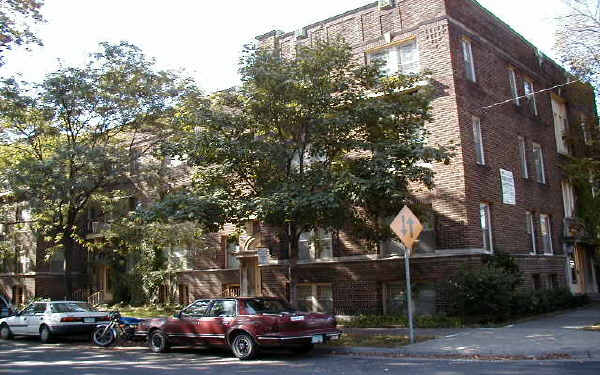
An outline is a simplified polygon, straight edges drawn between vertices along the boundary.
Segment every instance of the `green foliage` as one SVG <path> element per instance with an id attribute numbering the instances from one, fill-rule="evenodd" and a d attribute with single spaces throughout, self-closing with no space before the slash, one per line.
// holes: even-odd
<path id="1" fill-rule="evenodd" d="M 241 61 L 242 87 L 215 94 L 210 111 L 199 112 L 195 123 L 175 141 L 163 144 L 164 153 L 185 156 L 197 169 L 191 194 L 227 203 L 221 206 L 228 222 L 242 223 L 251 218 L 285 229 L 286 241 L 292 244 L 292 258 L 296 255 L 298 238 L 302 232 L 317 228 L 332 230 L 351 224 L 364 229 L 362 233 L 375 239 L 390 235 L 389 230 L 376 219 L 394 214 L 409 200 L 408 186 L 409 182 L 420 182 L 432 187 L 433 172 L 421 163 L 449 161 L 446 148 L 426 146 L 424 124 L 431 120 L 430 109 L 432 89 L 429 85 L 415 91 L 415 85 L 423 80 L 423 76 L 402 76 L 383 78 L 379 64 L 365 66 L 354 59 L 350 47 L 340 42 L 317 43 L 313 48 L 300 47 L 294 59 L 283 58 L 276 52 L 248 47 Z"/>
<path id="2" fill-rule="evenodd" d="M 547 289 L 522 291 L 515 294 L 511 303 L 511 311 L 514 316 L 526 316 L 550 312 L 558 310 L 580 307 L 590 302 L 586 295 L 572 295 L 569 289 L 565 288 L 558 289 Z"/>
<path id="3" fill-rule="evenodd" d="M 403 315 L 357 315 L 359 316 L 354 316 L 348 321 L 343 323 L 344 327 L 351 328 L 370 328 L 393 327 L 408 327 L 408 318 Z M 441 315 L 420 315 L 415 318 L 415 323 L 418 328 L 457 328 L 462 327 L 462 322 L 460 318 Z"/>
<path id="4" fill-rule="evenodd" d="M 475 269 L 463 269 L 456 275 L 450 278 L 445 286 L 448 299 L 447 315 L 460 317 L 467 323 L 478 323 L 501 322 L 512 318 L 548 312 L 560 309 L 580 306 L 585 303 L 587 297 L 573 296 L 568 289 L 551 289 L 520 291 L 516 288 L 522 283 L 522 275 L 513 257 L 508 254 L 500 254 L 484 257 L 485 266 Z"/>
<path id="5" fill-rule="evenodd" d="M 488 322 L 503 321 L 509 318 L 511 314 L 510 306 L 519 276 L 509 273 L 502 269 L 488 265 L 475 270 L 463 270 L 448 280 L 448 315 L 457 316 L 477 322 Z"/>
<path id="6" fill-rule="evenodd" d="M 155 60 L 148 58 L 135 46 L 123 42 L 117 45 L 102 43 L 100 51 L 90 56 L 90 61 L 83 67 L 62 67 L 37 84 L 22 83 L 12 79 L 4 80 L 0 86 L 0 171 L 4 188 L 12 192 L 17 201 L 27 201 L 31 208 L 36 230 L 50 246 L 50 251 L 63 250 L 65 255 L 65 287 L 67 294 L 71 293 L 70 279 L 72 250 L 79 245 L 87 245 L 82 221 L 86 220 L 86 211 L 92 196 L 111 195 L 112 191 L 124 185 L 150 193 L 165 194 L 171 190 L 164 177 L 155 173 L 162 168 L 151 168 L 146 176 L 138 167 L 141 157 L 150 157 L 157 140 L 163 140 L 181 125 L 186 116 L 183 105 L 202 107 L 201 95 L 192 81 L 169 72 L 155 70 Z"/>
<path id="7" fill-rule="evenodd" d="M 7 50 L 11 50 L 13 46 L 18 46 L 30 44 L 42 44 L 36 35 L 30 29 L 30 23 L 37 23 L 44 22 L 40 9 L 43 4 L 43 0 L 3 0 L 0 4 L 0 66 L 3 66 L 3 52 Z"/>

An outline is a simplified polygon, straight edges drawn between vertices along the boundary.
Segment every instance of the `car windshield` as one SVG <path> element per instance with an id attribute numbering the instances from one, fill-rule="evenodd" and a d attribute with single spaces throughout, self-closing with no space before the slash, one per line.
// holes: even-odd
<path id="1" fill-rule="evenodd" d="M 51 304 L 51 311 L 54 313 L 60 313 L 81 312 L 91 312 L 98 311 L 86 303 L 82 302 L 81 303 L 71 302 L 65 302 L 63 303 L 55 303 Z"/>
<path id="2" fill-rule="evenodd" d="M 264 299 L 250 299 L 246 301 L 246 306 L 249 314 L 273 314 L 292 313 L 296 311 L 282 300 Z"/>

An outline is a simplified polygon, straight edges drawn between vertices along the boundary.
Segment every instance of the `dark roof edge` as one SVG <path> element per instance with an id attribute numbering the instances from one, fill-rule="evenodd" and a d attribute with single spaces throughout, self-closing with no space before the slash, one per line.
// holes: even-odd
<path id="1" fill-rule="evenodd" d="M 378 5 L 378 1 L 368 4 L 345 12 L 328 18 L 320 21 L 315 22 L 303 27 L 306 28 L 311 28 L 318 25 L 323 23 L 327 23 L 347 16 L 370 8 Z M 260 41 L 269 37 L 274 36 L 280 33 L 284 36 L 288 36 L 294 33 L 291 32 L 284 33 L 278 30 L 274 30 L 267 33 L 260 35 L 255 38 Z"/>

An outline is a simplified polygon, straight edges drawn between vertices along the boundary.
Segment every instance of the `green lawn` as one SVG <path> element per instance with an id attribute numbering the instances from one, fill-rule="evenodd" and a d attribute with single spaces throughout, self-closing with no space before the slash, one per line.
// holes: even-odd
<path id="1" fill-rule="evenodd" d="M 104 311 L 119 311 L 122 316 L 131 317 L 141 318 L 162 317 L 172 316 L 179 311 L 179 307 L 175 306 L 168 306 L 164 307 L 160 306 L 143 306 L 139 307 L 125 306 L 114 305 L 116 306 L 99 306 L 98 309 Z"/>
<path id="2" fill-rule="evenodd" d="M 409 337 L 405 335 L 366 335 L 346 334 L 342 334 L 339 340 L 332 341 L 328 341 L 326 345 L 331 347 L 346 346 L 382 347 L 391 348 L 400 347 L 409 344 Z M 435 337 L 427 336 L 417 336 L 417 342 L 421 342 L 433 339 Z"/>

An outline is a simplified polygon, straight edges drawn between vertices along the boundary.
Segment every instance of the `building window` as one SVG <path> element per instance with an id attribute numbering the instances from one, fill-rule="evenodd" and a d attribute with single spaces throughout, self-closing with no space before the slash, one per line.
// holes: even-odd
<path id="1" fill-rule="evenodd" d="M 475 72 L 474 61 L 472 52 L 471 41 L 467 39 L 462 39 L 462 46 L 464 62 L 465 64 L 466 78 L 471 81 L 476 82 L 476 77 Z"/>
<path id="2" fill-rule="evenodd" d="M 474 143 L 476 156 L 476 160 L 477 164 L 484 165 L 485 161 L 481 129 L 480 119 L 474 116 L 472 119 L 473 123 L 473 127 Z"/>
<path id="3" fill-rule="evenodd" d="M 50 262 L 50 272 L 57 273 L 63 273 L 65 270 L 65 266 L 64 251 L 62 250 L 57 250 L 52 256 Z"/>
<path id="4" fill-rule="evenodd" d="M 298 258 L 306 260 L 315 259 L 332 258 L 332 233 L 321 229 L 301 233 L 299 240 Z"/>
<path id="5" fill-rule="evenodd" d="M 540 145 L 534 142 L 532 145 L 533 156 L 536 172 L 536 176 L 537 182 L 542 183 L 546 183 L 545 175 L 543 155 L 542 149 Z"/>
<path id="6" fill-rule="evenodd" d="M 405 284 L 402 282 L 393 282 L 384 284 L 384 304 L 385 314 L 406 314 L 406 305 Z"/>
<path id="7" fill-rule="evenodd" d="M 369 60 L 374 61 L 378 60 L 384 63 L 381 68 L 382 72 L 387 76 L 391 76 L 399 73 L 404 74 L 416 74 L 420 72 L 419 55 L 416 40 L 413 39 L 412 41 L 399 45 L 380 50 L 369 55 Z"/>
<path id="8" fill-rule="evenodd" d="M 574 216 L 575 208 L 575 199 L 572 185 L 567 181 L 562 181 L 562 190 L 564 209 L 565 218 L 569 218 Z"/>
<path id="9" fill-rule="evenodd" d="M 532 80 L 526 79 L 524 81 L 524 90 L 527 102 L 528 102 L 529 108 L 532 114 L 536 116 L 538 115 L 537 106 L 536 104 L 534 86 Z"/>
<path id="10" fill-rule="evenodd" d="M 542 284 L 541 275 L 539 274 L 534 274 L 532 275 L 533 281 L 534 290 L 539 290 L 543 288 Z"/>
<path id="11" fill-rule="evenodd" d="M 553 289 L 559 289 L 560 287 L 558 276 L 557 274 L 550 274 L 549 277 L 550 287 Z"/>
<path id="12" fill-rule="evenodd" d="M 299 284 L 297 287 L 297 296 L 298 308 L 300 311 L 315 312 L 322 312 L 329 313 L 333 312 L 333 297 L 331 284 Z"/>
<path id="13" fill-rule="evenodd" d="M 553 97 L 551 100 L 552 104 L 553 115 L 554 121 L 555 135 L 557 147 L 557 152 L 563 154 L 569 154 L 568 146 L 565 140 L 565 135 L 566 137 L 568 129 L 567 114 L 566 105 L 562 102 Z"/>
<path id="14" fill-rule="evenodd" d="M 520 100 L 518 92 L 516 76 L 516 72 L 513 68 L 509 68 L 508 72 L 509 74 L 509 80 L 512 97 L 514 98 L 514 101 L 515 105 L 520 105 Z"/>
<path id="15" fill-rule="evenodd" d="M 591 145 L 591 139 L 587 126 L 587 121 L 585 115 L 581 114 L 580 117 L 580 124 L 583 134 L 585 145 Z"/>
<path id="16" fill-rule="evenodd" d="M 534 217 L 534 215 L 531 211 L 526 211 L 526 231 L 528 235 L 530 243 L 530 254 L 535 255 L 537 251 L 536 236 Z"/>
<path id="17" fill-rule="evenodd" d="M 571 272 L 571 283 L 574 284 L 578 284 L 578 278 L 576 262 L 574 251 L 573 251 L 569 253 L 569 268 Z"/>
<path id="18" fill-rule="evenodd" d="M 226 268 L 231 269 L 239 269 L 240 265 L 239 260 L 235 255 L 239 250 L 239 246 L 237 242 L 238 241 L 228 241 L 227 244 L 226 250 L 227 254 L 226 259 L 227 265 L 226 263 Z"/>
<path id="19" fill-rule="evenodd" d="M 527 158 L 526 153 L 526 148 L 525 139 L 519 135 L 518 139 L 519 147 L 519 152 L 521 168 L 521 176 L 526 179 L 529 177 L 528 174 Z"/>
<path id="20" fill-rule="evenodd" d="M 540 221 L 541 233 L 543 241 L 543 246 L 544 254 L 549 255 L 553 255 L 552 241 L 551 230 L 552 232 L 550 217 L 544 214 L 540 214 Z"/>
<path id="21" fill-rule="evenodd" d="M 189 294 L 189 290 L 188 285 L 184 284 L 179 284 L 178 286 L 178 290 L 179 304 L 185 306 L 189 304 L 190 303 Z"/>
<path id="22" fill-rule="evenodd" d="M 485 203 L 480 203 L 480 216 L 481 226 L 483 237 L 483 243 L 484 247 L 487 251 L 491 252 L 493 251 L 492 234 L 491 221 L 489 204 Z"/>
<path id="23" fill-rule="evenodd" d="M 239 297 L 240 295 L 240 285 L 238 284 L 228 284 L 224 286 L 223 291 L 223 296 L 226 297 Z"/>

